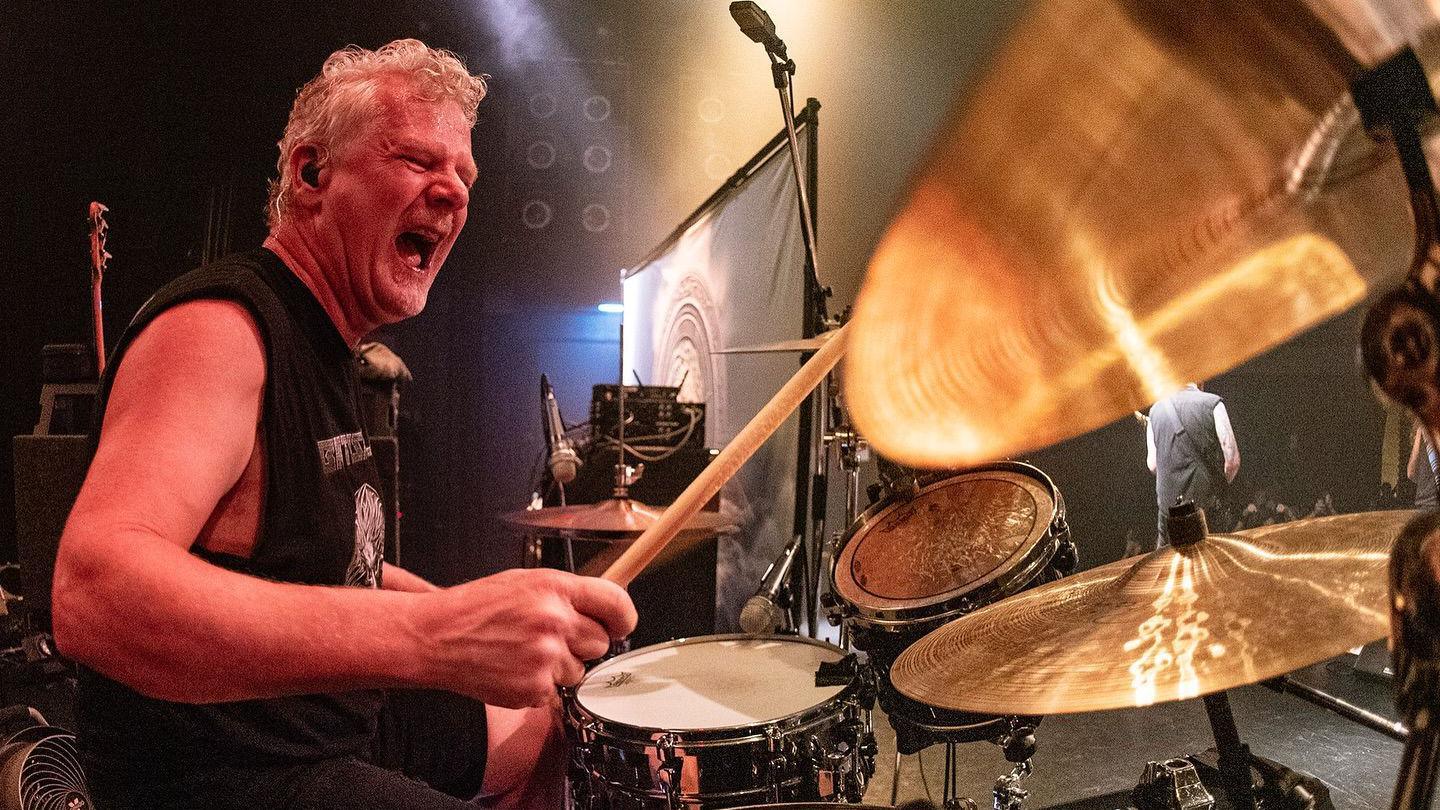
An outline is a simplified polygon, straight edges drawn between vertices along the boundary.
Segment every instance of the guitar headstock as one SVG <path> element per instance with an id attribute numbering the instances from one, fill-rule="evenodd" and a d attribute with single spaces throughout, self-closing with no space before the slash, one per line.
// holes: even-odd
<path id="1" fill-rule="evenodd" d="M 105 242 L 108 225 L 103 216 L 109 209 L 100 202 L 92 201 L 89 205 L 90 241 L 92 282 L 99 282 L 103 277 L 107 261 L 112 256 L 105 248 Z"/>

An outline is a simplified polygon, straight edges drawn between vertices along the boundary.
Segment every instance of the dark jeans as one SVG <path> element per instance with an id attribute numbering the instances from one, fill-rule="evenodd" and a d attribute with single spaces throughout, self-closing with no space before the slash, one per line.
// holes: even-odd
<path id="1" fill-rule="evenodd" d="M 476 806 L 467 801 L 481 791 L 488 745 L 483 704 L 445 692 L 394 690 L 380 719 L 377 737 L 369 755 L 287 765 L 235 766 L 222 763 L 142 784 L 102 784 L 90 779 L 96 810 L 392 810 L 457 810 Z"/>

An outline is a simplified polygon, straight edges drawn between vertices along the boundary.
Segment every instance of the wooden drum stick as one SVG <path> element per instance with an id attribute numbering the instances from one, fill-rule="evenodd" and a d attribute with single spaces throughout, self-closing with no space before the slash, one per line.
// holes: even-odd
<path id="1" fill-rule="evenodd" d="M 630 584 L 703 506 L 743 465 L 824 378 L 844 354 L 847 325 L 824 344 L 793 376 L 661 515 L 655 523 L 643 532 L 605 572 L 602 577 L 624 587 Z"/>

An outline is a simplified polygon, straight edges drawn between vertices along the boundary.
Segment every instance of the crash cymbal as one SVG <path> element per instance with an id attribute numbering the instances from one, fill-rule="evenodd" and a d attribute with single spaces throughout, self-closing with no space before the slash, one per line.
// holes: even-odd
<path id="1" fill-rule="evenodd" d="M 515 528 L 590 535 L 616 535 L 615 539 L 632 539 L 657 521 L 664 510 L 627 498 L 612 498 L 598 503 L 517 511 L 501 515 L 501 521 Z M 731 524 L 718 513 L 701 511 L 683 529 L 687 532 L 716 533 Z"/>
<path id="2" fill-rule="evenodd" d="M 771 343 L 734 347 L 716 350 L 712 353 L 719 354 L 805 352 L 816 351 L 839 331 L 822 332 L 811 338 L 789 340 Z"/>
<path id="3" fill-rule="evenodd" d="M 997 714 L 1046 715 L 1140 706 L 1200 696 L 1282 675 L 1386 636 L 1388 625 L 1387 568 L 1390 546 L 1414 511 L 1391 511 L 1315 518 L 1228 534 L 1211 535 L 1187 548 L 1168 547 L 1085 571 L 1002 600 L 932 631 L 899 656 L 890 673 L 899 692 L 924 704 L 954 710 Z"/>
<path id="4" fill-rule="evenodd" d="M 1405 275 L 1414 233 L 1403 174 L 1389 144 L 1378 145 L 1364 132 L 1348 88 L 1351 82 L 1433 22 L 1427 6 L 1365 0 L 1353 3 L 1223 2 L 1178 5 L 1166 0 L 1054 0 L 1028 5 L 974 85 L 963 90 L 873 256 L 854 312 L 845 386 L 852 420 L 882 454 L 912 466 L 953 467 L 1009 456 L 1098 428 L 1183 386 L 1217 374 L 1358 303 L 1368 288 Z M 1415 46 L 1423 63 L 1435 65 L 1430 39 Z"/>

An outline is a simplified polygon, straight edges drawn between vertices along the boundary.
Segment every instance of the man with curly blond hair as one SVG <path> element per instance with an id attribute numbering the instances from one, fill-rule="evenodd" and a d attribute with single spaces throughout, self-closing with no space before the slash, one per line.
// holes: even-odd
<path id="1" fill-rule="evenodd" d="M 633 628 L 636 612 L 624 591 L 607 582 L 546 570 L 509 571 L 443 590 L 381 560 L 383 533 L 377 471 L 355 401 L 354 348 L 373 329 L 417 314 L 466 219 L 469 193 L 477 174 L 469 138 L 485 85 L 451 54 L 402 39 L 374 51 L 351 47 L 335 53 L 296 99 L 280 148 L 264 248 L 228 257 L 169 283 L 142 308 L 117 347 L 103 381 L 95 457 L 62 539 L 54 586 L 53 626 L 59 648 L 83 666 L 77 717 L 90 785 L 101 808 L 360 808 L 559 807 L 561 779 L 554 706 L 556 686 L 578 683 L 584 665 Z"/>

